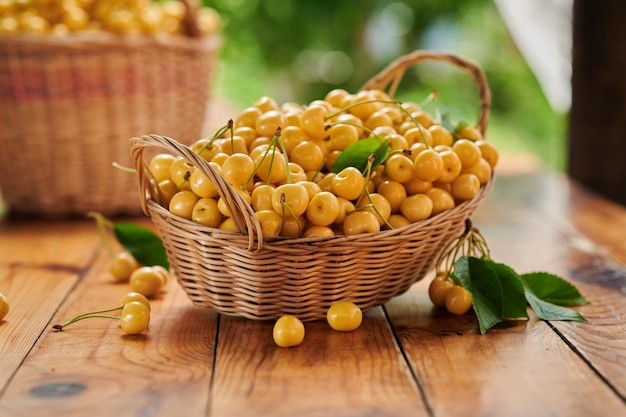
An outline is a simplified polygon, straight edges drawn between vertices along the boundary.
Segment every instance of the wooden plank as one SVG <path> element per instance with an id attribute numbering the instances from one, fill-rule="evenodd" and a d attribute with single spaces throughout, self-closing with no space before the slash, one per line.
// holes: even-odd
<path id="1" fill-rule="evenodd" d="M 52 269 L 65 269 L 77 272 L 84 268 L 92 261 L 94 248 L 99 243 L 94 222 L 81 220 L 61 222 L 47 221 L 17 221 L 11 220 L 0 224 L 0 265 L 16 267 L 21 265 L 42 267 Z"/>
<path id="2" fill-rule="evenodd" d="M 425 416 L 430 415 L 392 334 L 380 307 L 366 313 L 361 327 L 353 332 L 342 333 L 332 330 L 325 321 L 306 323 L 306 337 L 301 345 L 291 348 L 278 348 L 272 340 L 272 322 L 256 322 L 233 318 L 221 318 L 220 333 L 210 415 L 220 416 L 227 415 L 242 417 L 266 415 L 279 416 Z"/>
<path id="3" fill-rule="evenodd" d="M 572 201 L 570 212 L 570 220 L 575 228 L 596 244 L 601 246 L 603 251 L 623 264 L 626 264 L 626 241 L 624 237 L 626 233 L 626 208 L 622 206 L 601 198 L 596 194 L 580 185 L 572 182 L 568 182 L 571 191 Z M 553 180 L 564 180 L 560 177 Z"/>
<path id="4" fill-rule="evenodd" d="M 151 325 L 146 333 L 132 336 L 122 334 L 117 321 L 105 319 L 91 319 L 76 323 L 62 332 L 54 332 L 49 325 L 0 398 L 0 415 L 23 416 L 62 416 L 169 415 L 203 416 L 206 412 L 211 374 L 216 325 L 216 313 L 194 307 L 177 284 L 171 281 L 163 296 L 152 302 Z M 125 293 L 129 291 L 127 284 L 113 284 L 107 271 L 109 256 L 102 251 L 96 262 L 52 319 L 50 325 L 65 321 L 79 314 L 116 305 Z"/>
<path id="5" fill-rule="evenodd" d="M 602 415 L 622 415 L 626 410 L 626 406 L 596 374 L 560 338 L 547 324 L 533 319 L 491 329 L 486 335 L 480 335 L 476 318 L 472 313 L 459 317 L 432 307 L 427 294 L 428 278 L 413 286 L 407 293 L 391 301 L 386 308 L 426 397 L 433 415 L 450 416 L 553 416 L 586 417 L 602 411 Z"/>
<path id="6" fill-rule="evenodd" d="M 0 291 L 9 299 L 10 311 L 0 325 L 0 394 L 4 389 L 15 371 L 24 359 L 58 307 L 80 278 L 82 272 L 93 260 L 97 242 L 93 233 L 93 225 L 88 225 L 84 222 L 64 224 L 45 222 L 12 222 L 3 224 L 0 228 Z"/>
<path id="7" fill-rule="evenodd" d="M 35 224 L 3 226 L 0 230 L 0 289 L 5 282 L 24 305 L 14 335 L 26 325 L 31 338 L 17 345 L 23 364 L 0 394 L 0 415 L 20 416 L 55 415 L 71 416 L 150 415 L 243 415 L 361 416 L 366 415 L 502 415 L 513 416 L 540 415 L 623 415 L 626 411 L 623 394 L 624 362 L 624 270 L 617 232 L 604 234 L 585 223 L 590 221 L 615 226 L 622 218 L 618 209 L 595 203 L 593 198 L 556 179 L 499 178 L 496 188 L 474 218 L 490 242 L 495 259 L 510 264 L 523 273 L 536 268 L 558 273 L 574 282 L 593 303 L 580 309 L 590 320 L 588 324 L 532 321 L 496 328 L 484 336 L 478 335 L 476 319 L 470 315 L 459 318 L 433 311 L 426 295 L 427 279 L 385 307 L 403 347 L 397 346 L 383 309 L 377 308 L 367 312 L 363 326 L 353 333 L 334 333 L 324 322 L 308 323 L 305 343 L 289 350 L 276 347 L 271 338 L 272 324 L 219 316 L 210 311 L 194 308 L 175 282 L 153 305 L 152 323 L 147 334 L 131 337 L 122 335 L 116 321 L 96 320 L 81 322 L 61 333 L 52 332 L 49 326 L 83 312 L 117 303 L 128 287 L 112 283 L 107 273 L 108 257 L 98 245 L 92 222 L 71 232 L 66 223 L 46 226 L 43 233 Z M 15 323 L 12 319 L 0 325 L 0 348 L 7 329 Z M 609 257 L 596 244 L 609 244 L 616 252 Z M 614 221 L 601 220 L 612 212 Z"/>
<path id="8" fill-rule="evenodd" d="M 474 220 L 479 224 L 487 226 L 483 230 L 491 244 L 494 258 L 510 265 L 520 272 L 543 270 L 558 274 L 576 285 L 592 304 L 578 308 L 590 322 L 586 324 L 559 322 L 551 323 L 592 366 L 601 375 L 609 381 L 622 400 L 626 398 L 626 347 L 623 342 L 626 336 L 626 265 L 615 260 L 626 258 L 626 248 L 622 251 L 623 243 L 620 238 L 626 230 L 621 223 L 626 217 L 626 211 L 602 199 L 598 199 L 560 176 L 533 176 L 516 179 L 503 178 L 491 201 L 487 201 Z M 500 226 L 490 227 L 490 219 L 507 212 L 510 220 L 506 229 Z M 611 246 L 615 259 L 597 244 Z M 612 213 L 611 218 L 603 215 L 608 212 Z M 516 236 L 515 241 L 511 240 L 510 235 Z"/>
<path id="9" fill-rule="evenodd" d="M 624 369 L 624 336 L 625 297 L 613 288 L 606 288 L 584 269 L 597 263 L 602 266 L 605 258 L 586 256 L 577 243 L 582 237 L 569 222 L 568 211 L 572 201 L 565 183 L 555 182 L 534 182 L 526 188 L 516 187 L 517 179 L 499 178 L 493 192 L 474 216 L 474 224 L 479 227 L 489 242 L 494 260 L 508 264 L 520 272 L 544 270 L 559 274 L 575 283 L 593 302 L 592 306 L 581 307 L 580 311 L 588 317 L 591 323 L 574 323 L 554 322 L 557 332 L 547 323 L 534 320 L 513 323 L 512 327 L 492 329 L 487 335 L 480 336 L 474 314 L 458 317 L 433 309 L 427 295 L 428 279 L 415 285 L 408 293 L 394 300 L 386 307 L 435 415 L 557 415 L 580 416 L 596 415 L 600 409 L 603 415 L 620 415 L 626 412 L 622 388 Z M 597 372 L 604 376 L 612 386 L 607 385 Z M 623 285 L 625 280 L 619 275 L 617 280 Z M 560 213 L 560 220 L 555 220 L 556 213 Z M 571 342 L 577 351 L 570 348 Z"/>
<path id="10" fill-rule="evenodd" d="M 583 238 L 591 241 L 597 248 L 601 247 L 603 252 L 626 265 L 626 241 L 624 237 L 626 230 L 626 208 L 602 197 L 598 194 L 578 183 L 568 179 L 561 174 L 535 173 L 536 174 L 512 177 L 502 177 L 497 180 L 501 185 L 494 191 L 500 196 L 498 200 L 504 200 L 513 205 L 534 205 L 546 215 L 551 216 L 550 223 L 556 223 L 574 235 L 578 234 Z"/>
<path id="11" fill-rule="evenodd" d="M 77 274 L 60 271 L 54 271 L 43 269 L 22 267 L 13 270 L 2 267 L 0 271 L 0 288 L 7 297 L 10 303 L 10 312 L 0 324 L 0 387 L 1 393 L 34 344 L 37 339 L 62 301 L 75 284 L 78 278 Z"/>

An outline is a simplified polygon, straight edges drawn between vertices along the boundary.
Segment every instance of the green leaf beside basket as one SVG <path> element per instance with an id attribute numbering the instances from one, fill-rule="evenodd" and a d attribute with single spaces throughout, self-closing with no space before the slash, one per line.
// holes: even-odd
<path id="1" fill-rule="evenodd" d="M 158 265 L 162 266 L 169 270 L 169 261 L 161 239 L 151 230 L 145 227 L 130 223 L 119 222 L 114 224 L 113 230 L 118 241 L 140 264 L 153 266 Z"/>

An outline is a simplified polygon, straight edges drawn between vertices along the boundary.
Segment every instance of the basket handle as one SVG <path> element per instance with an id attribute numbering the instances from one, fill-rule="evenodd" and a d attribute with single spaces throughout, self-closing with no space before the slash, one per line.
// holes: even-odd
<path id="1" fill-rule="evenodd" d="M 200 31 L 197 20 L 197 7 L 192 6 L 189 0 L 179 0 L 183 5 L 185 9 L 185 14 L 182 22 L 186 33 L 189 37 L 194 38 L 200 37 Z"/>
<path id="2" fill-rule="evenodd" d="M 148 147 L 158 147 L 185 158 L 204 173 L 215 186 L 219 194 L 223 199 L 234 221 L 241 232 L 248 234 L 249 240 L 248 251 L 260 251 L 263 246 L 263 236 L 261 226 L 256 217 L 252 208 L 220 174 L 212 168 L 206 160 L 188 147 L 168 137 L 153 134 L 130 138 L 131 155 L 135 163 L 141 206 L 145 214 L 149 216 L 148 205 L 148 199 L 151 199 L 162 206 L 162 201 L 156 181 L 152 175 L 144 158 L 144 150 Z"/>
<path id="3" fill-rule="evenodd" d="M 418 50 L 398 58 L 392 62 L 380 72 L 365 83 L 360 90 L 367 90 L 376 89 L 385 91 L 393 97 L 407 69 L 412 66 L 423 61 L 434 61 L 447 62 L 457 66 L 464 70 L 473 76 L 476 82 L 478 88 L 481 104 L 476 126 L 484 136 L 486 131 L 489 119 L 489 114 L 491 103 L 491 94 L 485 74 L 478 65 L 462 57 L 452 53 L 443 53 L 424 50 Z"/>

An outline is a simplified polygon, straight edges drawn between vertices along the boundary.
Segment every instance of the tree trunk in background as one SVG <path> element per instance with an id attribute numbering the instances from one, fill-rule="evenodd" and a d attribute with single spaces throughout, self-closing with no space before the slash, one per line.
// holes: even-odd
<path id="1" fill-rule="evenodd" d="M 572 87 L 572 105 L 570 115 L 568 170 L 571 177 L 593 190 L 621 204 L 626 206 L 626 25 L 624 21 L 626 14 L 626 0 L 607 0 L 599 1 L 575 0 L 573 18 Z"/>

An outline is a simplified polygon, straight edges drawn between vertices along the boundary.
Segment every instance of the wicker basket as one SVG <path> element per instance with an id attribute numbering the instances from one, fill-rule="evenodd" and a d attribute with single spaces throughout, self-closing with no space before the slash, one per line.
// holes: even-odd
<path id="1" fill-rule="evenodd" d="M 113 162 L 131 166 L 127 141 L 129 137 L 156 132 L 178 136 L 182 141 L 191 142 L 201 137 L 211 80 L 220 40 L 218 35 L 207 37 L 123 37 L 104 33 L 68 36 L 42 36 L 23 34 L 0 37 L 0 172 L 0 193 L 13 213 L 26 213 L 43 217 L 77 215 L 96 209 L 106 215 L 141 213 L 135 177 L 111 167 Z"/>
<path id="2" fill-rule="evenodd" d="M 140 193 L 145 213 L 150 216 L 162 236 L 174 274 L 194 304 L 210 308 L 227 315 L 241 316 L 256 320 L 273 319 L 285 314 L 294 314 L 304 321 L 323 319 L 328 308 L 337 301 L 348 300 L 365 309 L 383 304 L 405 291 L 429 271 L 443 247 L 463 231 L 466 222 L 489 192 L 494 180 L 487 182 L 475 197 L 426 220 L 396 229 L 367 234 L 324 238 L 263 238 L 253 210 L 215 170 L 186 146 L 165 136 L 149 135 L 130 139 L 131 152 L 136 164 Z M 174 215 L 157 203 L 158 195 L 146 165 L 144 148 L 155 147 L 186 158 L 205 173 L 217 187 L 240 229 L 248 232 L 237 234 L 203 226 Z M 396 81 L 407 67 L 425 59 L 437 59 L 455 63 L 473 73 L 479 85 L 482 105 L 477 126 L 484 132 L 489 111 L 490 95 L 485 79 L 478 67 L 454 55 L 443 55 L 419 51 L 401 58 L 364 86 L 369 88 L 397 87 Z"/>

